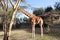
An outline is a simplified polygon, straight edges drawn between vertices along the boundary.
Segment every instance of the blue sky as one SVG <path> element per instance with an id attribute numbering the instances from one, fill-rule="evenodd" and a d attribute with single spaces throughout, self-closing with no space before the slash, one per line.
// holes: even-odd
<path id="1" fill-rule="evenodd" d="M 39 8 L 41 7 L 45 8 L 43 7 L 52 6 L 53 7 L 55 3 L 55 2 L 59 2 L 60 0 L 26 0 L 27 4 L 30 4 L 31 6 Z"/>
<path id="2" fill-rule="evenodd" d="M 41 8 L 45 8 L 49 6 L 51 6 L 53 9 L 56 2 L 60 2 L 60 0 L 26 0 L 26 3 L 30 5 L 32 6 L 30 7 Z M 29 7 L 28 9 L 25 10 L 29 12 L 29 13 L 33 13 L 33 9 L 32 11 Z M 26 15 L 22 14 L 22 15 L 19 14 L 16 16 L 20 15 L 18 18 L 24 17 Z M 22 3 L 24 4 L 20 4 L 22 5 L 26 5 L 27 4 Z"/>

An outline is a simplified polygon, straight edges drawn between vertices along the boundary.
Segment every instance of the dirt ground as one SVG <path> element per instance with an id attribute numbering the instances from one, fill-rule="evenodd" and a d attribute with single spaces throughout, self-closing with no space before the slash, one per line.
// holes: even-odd
<path id="1" fill-rule="evenodd" d="M 56 25 L 54 26 L 50 26 L 50 31 L 47 33 L 44 29 L 44 37 L 42 39 L 40 33 L 40 28 L 36 28 L 36 33 L 35 40 L 60 40 L 60 25 Z M 31 33 L 32 34 L 31 32 L 31 28 L 19 28 L 21 29 L 16 29 L 12 30 L 11 37 L 10 35 L 11 40 L 33 40 Z M 3 40 L 3 31 L 0 31 L 0 40 Z"/>

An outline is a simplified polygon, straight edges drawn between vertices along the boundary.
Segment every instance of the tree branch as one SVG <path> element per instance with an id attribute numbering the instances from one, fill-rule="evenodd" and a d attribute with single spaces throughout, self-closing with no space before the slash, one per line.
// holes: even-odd
<path id="1" fill-rule="evenodd" d="M 4 10 L 4 4 L 1 0 L 0 4 L 3 10 Z"/>
<path id="2" fill-rule="evenodd" d="M 14 6 L 12 2 L 12 0 L 9 0 L 13 8 L 14 8 Z"/>
<path id="3" fill-rule="evenodd" d="M 16 2 L 14 7 L 15 9 L 18 5 L 18 3 L 22 0 L 16 0 Z"/>

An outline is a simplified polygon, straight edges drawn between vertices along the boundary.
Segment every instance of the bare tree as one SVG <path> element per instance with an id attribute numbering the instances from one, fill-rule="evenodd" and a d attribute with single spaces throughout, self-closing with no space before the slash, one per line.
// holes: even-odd
<path id="1" fill-rule="evenodd" d="M 13 4 L 13 0 L 4 0 L 0 0 L 0 4 L 2 8 L 4 15 L 4 19 L 3 17 L 4 21 L 3 19 L 4 23 L 3 21 L 4 28 L 3 26 L 4 32 L 4 36 L 3 40 L 10 40 L 10 36 L 12 25 L 14 21 L 14 18 L 17 12 L 17 9 L 19 5 L 19 2 L 23 1 L 24 3 L 24 0 L 16 0 L 16 2 L 17 3 Z M 11 3 L 12 7 L 13 12 L 12 10 L 11 13 L 13 13 L 12 16 L 10 23 L 8 25 L 7 19 L 8 19 L 6 15 L 9 11 L 7 10 L 9 10 L 8 5 L 8 1 Z"/>

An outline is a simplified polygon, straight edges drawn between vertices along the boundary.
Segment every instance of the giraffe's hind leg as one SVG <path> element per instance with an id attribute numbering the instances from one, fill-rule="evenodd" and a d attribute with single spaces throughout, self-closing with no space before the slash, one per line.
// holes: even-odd
<path id="1" fill-rule="evenodd" d="M 43 37 L 43 23 L 39 23 L 39 25 L 41 28 L 41 37 Z"/>
<path id="2" fill-rule="evenodd" d="M 35 38 L 35 22 L 36 21 L 32 22 L 32 38 Z"/>
<path id="3" fill-rule="evenodd" d="M 40 25 L 41 29 L 41 37 L 43 37 L 43 27 L 44 26 Z"/>

